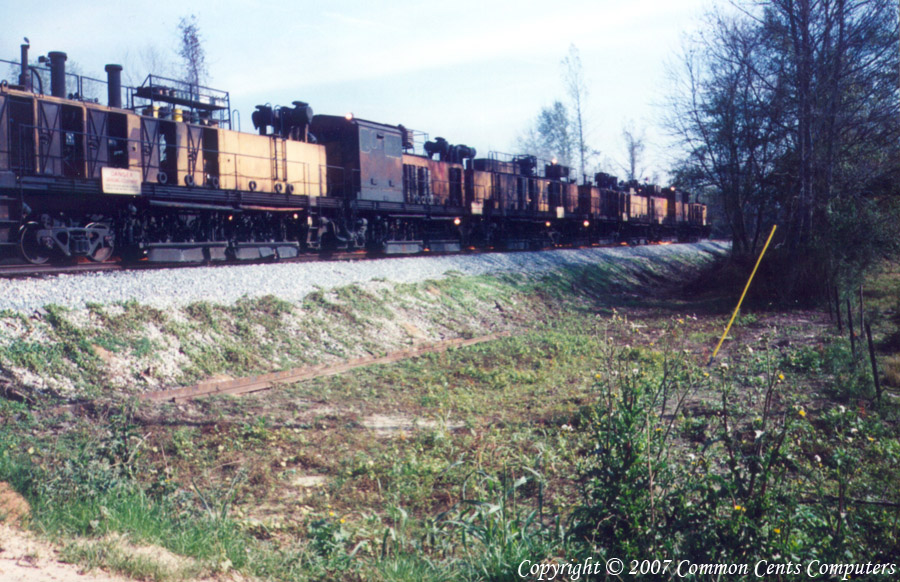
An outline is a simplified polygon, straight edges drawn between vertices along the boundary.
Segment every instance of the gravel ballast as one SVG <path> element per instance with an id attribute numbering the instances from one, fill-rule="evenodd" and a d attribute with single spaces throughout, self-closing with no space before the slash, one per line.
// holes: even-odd
<path id="1" fill-rule="evenodd" d="M 674 257 L 709 253 L 720 254 L 727 250 L 729 244 L 720 242 L 705 242 L 692 244 L 663 245 L 467 255 L 397 258 L 373 260 L 305 263 L 283 263 L 110 272 L 55 276 L 43 279 L 0 279 L 0 310 L 30 313 L 50 303 L 79 310 L 89 303 L 104 305 L 132 301 L 160 308 L 182 306 L 201 301 L 230 305 L 243 297 L 273 295 L 288 301 L 299 301 L 311 292 L 379 279 L 402 283 L 410 283 L 445 277 L 450 272 L 465 275 L 511 272 L 538 273 L 568 267 L 588 265 L 604 261 L 649 261 L 662 256 Z"/>

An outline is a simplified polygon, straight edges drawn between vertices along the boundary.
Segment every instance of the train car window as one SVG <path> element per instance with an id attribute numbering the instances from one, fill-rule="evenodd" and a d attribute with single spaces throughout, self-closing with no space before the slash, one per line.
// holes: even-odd
<path id="1" fill-rule="evenodd" d="M 218 131 L 210 128 L 204 128 L 202 141 L 203 155 L 203 170 L 204 174 L 208 179 L 219 176 L 218 147 Z"/>
<path id="2" fill-rule="evenodd" d="M 560 206 L 562 205 L 560 201 L 561 195 L 561 184 L 552 181 L 549 185 L 549 202 L 550 206 Z"/>
<path id="3" fill-rule="evenodd" d="M 115 113 L 110 113 L 108 119 L 108 154 L 109 166 L 117 168 L 127 168 L 128 164 L 127 119 L 125 114 Z"/>
<path id="4" fill-rule="evenodd" d="M 85 110 L 86 115 L 85 132 L 85 152 L 87 163 L 87 176 L 93 178 L 100 177 L 101 168 L 109 165 L 108 128 L 108 120 L 109 116 L 108 111 L 91 108 Z"/>
<path id="5" fill-rule="evenodd" d="M 161 131 L 158 135 L 158 149 L 160 153 L 160 164 L 161 166 L 166 163 L 168 159 L 167 152 L 167 146 L 168 144 L 166 136 Z"/>
<path id="6" fill-rule="evenodd" d="M 53 101 L 37 100 L 37 128 L 39 136 L 37 145 L 38 159 L 37 171 L 42 174 L 55 175 L 62 175 L 62 152 L 64 136 L 61 130 L 60 118 L 61 114 L 61 105 Z"/>
<path id="7" fill-rule="evenodd" d="M 9 142 L 8 144 L 9 136 L 6 111 L 6 97 L 0 93 L 0 169 L 5 170 L 9 170 Z"/>
<path id="8" fill-rule="evenodd" d="M 540 194 L 537 181 L 535 179 L 529 178 L 528 181 L 528 204 L 527 208 L 531 210 L 538 209 L 538 206 L 541 201 L 540 198 Z"/>
<path id="9" fill-rule="evenodd" d="M 417 168 L 417 180 L 418 184 L 417 188 L 419 195 L 426 198 L 430 196 L 431 192 L 429 187 L 430 183 L 430 173 L 428 168 Z"/>
<path id="10" fill-rule="evenodd" d="M 449 175 L 449 189 L 450 203 L 457 205 L 462 205 L 462 187 L 463 183 L 462 170 L 461 168 L 450 168 Z"/>
<path id="11" fill-rule="evenodd" d="M 415 167 L 409 164 L 403 164 L 403 188 L 405 200 L 408 202 L 412 202 L 414 200 L 416 187 L 415 174 Z"/>
<path id="12" fill-rule="evenodd" d="M 369 153 L 373 148 L 373 133 L 371 130 L 364 128 L 360 128 L 360 151 L 363 153 Z"/>
<path id="13" fill-rule="evenodd" d="M 525 179 L 520 177 L 516 179 L 516 189 L 517 199 L 514 203 L 516 209 L 524 209 L 526 204 L 525 203 L 526 198 L 525 187 Z"/>
<path id="14" fill-rule="evenodd" d="M 159 168 L 159 147 L 160 143 L 159 132 L 159 122 L 156 118 L 141 117 L 141 164 L 144 180 L 151 180 L 155 179 L 155 175 Z"/>
<path id="15" fill-rule="evenodd" d="M 177 170 L 177 160 L 176 123 L 169 121 L 160 121 L 159 126 L 159 151 L 160 159 L 159 164 L 160 170 L 166 173 L 169 181 L 174 183 L 177 178 L 176 174 Z"/>
<path id="16" fill-rule="evenodd" d="M 29 99 L 10 98 L 8 104 L 8 119 L 10 162 L 11 168 L 27 174 L 34 173 L 36 166 L 34 135 L 34 108 L 33 101 Z"/>
<path id="17" fill-rule="evenodd" d="M 200 162 L 199 166 L 202 170 L 204 160 L 202 155 L 203 143 L 203 127 L 187 124 L 183 127 L 186 129 L 186 142 L 181 146 L 186 148 L 187 158 L 187 165 L 184 169 L 190 174 L 194 174 L 198 169 L 198 162 Z M 277 137 L 275 143 L 277 144 Z"/>
<path id="18" fill-rule="evenodd" d="M 84 157 L 84 112 L 81 107 L 64 105 L 61 112 L 61 130 L 63 134 L 62 147 L 62 165 L 63 175 L 69 177 L 83 177 L 85 172 Z"/>

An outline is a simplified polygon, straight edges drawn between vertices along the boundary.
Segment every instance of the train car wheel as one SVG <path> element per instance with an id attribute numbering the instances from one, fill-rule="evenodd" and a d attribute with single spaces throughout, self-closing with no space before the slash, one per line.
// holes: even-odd
<path id="1" fill-rule="evenodd" d="M 104 262 L 112 256 L 114 249 L 114 245 L 109 236 L 109 226 L 102 223 L 90 223 L 85 227 L 88 231 L 88 235 L 92 248 L 94 249 L 92 253 L 88 255 L 88 259 L 94 262 Z"/>
<path id="2" fill-rule="evenodd" d="M 51 251 L 37 239 L 37 232 L 40 228 L 40 224 L 33 222 L 29 222 L 21 227 L 19 240 L 20 242 L 19 246 L 22 257 L 31 264 L 39 265 L 45 263 L 50 259 Z"/>

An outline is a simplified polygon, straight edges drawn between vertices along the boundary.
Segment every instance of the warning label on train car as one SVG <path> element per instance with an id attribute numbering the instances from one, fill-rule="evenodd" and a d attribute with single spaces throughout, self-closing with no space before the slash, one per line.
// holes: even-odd
<path id="1" fill-rule="evenodd" d="M 101 172 L 101 179 L 102 191 L 108 194 L 141 195 L 141 171 L 119 168 L 102 167 Z"/>

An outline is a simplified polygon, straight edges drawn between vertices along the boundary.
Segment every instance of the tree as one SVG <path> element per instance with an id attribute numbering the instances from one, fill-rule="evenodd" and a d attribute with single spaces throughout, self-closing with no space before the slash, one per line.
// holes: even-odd
<path id="1" fill-rule="evenodd" d="M 205 51 L 202 45 L 202 39 L 196 16 L 190 15 L 179 20 L 178 28 L 180 35 L 180 45 L 178 53 L 183 65 L 183 81 L 197 85 L 203 84 L 207 81 L 208 73 Z"/>
<path id="2" fill-rule="evenodd" d="M 695 191 L 710 187 L 717 193 L 732 234 L 734 253 L 739 256 L 753 254 L 762 229 L 776 212 L 770 180 L 775 171 L 775 162 L 783 152 L 784 139 L 781 107 L 783 88 L 778 77 L 768 70 L 766 39 L 760 30 L 742 18 L 714 13 L 708 15 L 702 36 L 686 51 L 672 96 L 669 125 L 682 140 L 688 155 L 675 172 L 677 186 Z"/>
<path id="3" fill-rule="evenodd" d="M 571 124 L 567 109 L 560 101 L 555 101 L 551 106 L 542 108 L 533 125 L 519 141 L 519 147 L 524 151 L 535 155 L 546 160 L 556 159 L 558 163 L 569 167 L 572 162 L 574 147 Z"/>
<path id="4" fill-rule="evenodd" d="M 571 101 L 574 131 L 575 151 L 579 165 L 579 175 L 584 178 L 588 158 L 591 152 L 585 138 L 585 123 L 584 112 L 588 95 L 588 90 L 578 49 L 573 43 L 569 48 L 569 53 L 562 61 L 564 71 L 563 75 L 566 91 Z"/>
<path id="5" fill-rule="evenodd" d="M 895 0 L 744 0 L 735 15 L 712 14 L 705 32 L 689 47 L 677 78 L 680 84 L 672 103 L 670 125 L 686 147 L 687 155 L 676 175 L 692 177 L 698 184 L 711 186 L 721 198 L 732 231 L 735 255 L 754 255 L 761 241 L 760 230 L 774 222 L 781 224 L 779 246 L 782 283 L 776 287 L 793 296 L 824 293 L 836 283 L 858 276 L 877 253 L 847 252 L 851 241 L 882 251 L 896 247 L 897 234 L 892 233 L 889 204 L 896 199 L 900 151 L 900 116 L 898 87 L 897 14 Z M 863 238 L 853 225 L 866 223 L 868 235 Z M 880 220 L 871 213 L 886 212 Z"/>
<path id="6" fill-rule="evenodd" d="M 643 160 L 643 154 L 645 150 L 644 136 L 643 132 L 638 135 L 633 123 L 622 128 L 622 135 L 624 142 L 626 159 L 626 163 L 621 168 L 626 172 L 627 180 L 631 181 L 635 180 L 639 180 L 643 177 L 644 169 L 642 166 Z"/>
<path id="7" fill-rule="evenodd" d="M 561 163 L 570 167 L 576 164 L 580 175 L 583 180 L 591 159 L 600 153 L 591 148 L 586 141 L 586 123 L 584 114 L 588 92 L 578 48 L 574 44 L 570 46 L 568 55 L 562 60 L 564 89 L 569 99 L 569 106 L 558 100 L 549 107 L 543 107 L 535 122 L 518 140 L 518 147 L 525 151 L 546 159 L 555 158 Z"/>
<path id="8" fill-rule="evenodd" d="M 123 66 L 123 79 L 126 85 L 135 87 L 140 86 L 148 74 L 163 76 L 174 76 L 178 67 L 174 64 L 169 52 L 154 44 L 148 43 L 138 50 L 126 50 L 120 61 Z"/>

